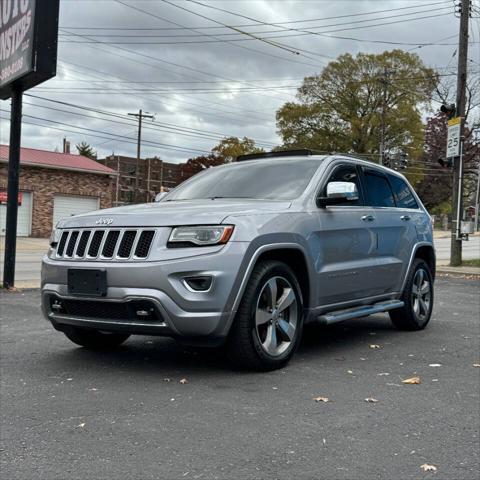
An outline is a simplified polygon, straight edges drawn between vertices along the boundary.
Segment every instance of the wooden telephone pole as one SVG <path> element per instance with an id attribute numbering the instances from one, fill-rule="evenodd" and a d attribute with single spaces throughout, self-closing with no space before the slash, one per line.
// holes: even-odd
<path id="1" fill-rule="evenodd" d="M 154 120 L 154 115 L 144 114 L 141 108 L 138 113 L 128 113 L 128 115 L 135 116 L 138 120 L 138 130 L 137 149 L 137 153 L 135 173 L 135 197 L 137 197 L 139 188 L 139 170 L 141 154 L 141 134 L 142 122 L 143 118 L 148 118 Z"/>
<path id="2" fill-rule="evenodd" d="M 462 261 L 462 240 L 458 234 L 462 217 L 463 206 L 462 203 L 463 186 L 462 149 L 464 140 L 463 136 L 464 132 L 466 103 L 467 58 L 468 54 L 468 34 L 470 10 L 470 0 L 461 0 L 460 22 L 458 56 L 457 85 L 456 108 L 456 116 L 461 117 L 460 130 L 460 156 L 455 158 L 454 162 L 453 171 L 452 220 L 451 250 L 450 265 L 455 266 L 461 265 Z"/>

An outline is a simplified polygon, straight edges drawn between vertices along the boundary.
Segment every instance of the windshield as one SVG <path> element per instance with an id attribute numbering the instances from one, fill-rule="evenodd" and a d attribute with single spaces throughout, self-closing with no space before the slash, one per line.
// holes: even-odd
<path id="1" fill-rule="evenodd" d="M 236 163 L 223 167 L 219 167 L 210 169 L 179 186 L 166 197 L 165 201 L 219 198 L 237 198 L 287 200 L 294 199 L 301 195 L 319 166 L 322 159 L 308 159 L 282 160 L 276 159 L 254 162 Z"/>

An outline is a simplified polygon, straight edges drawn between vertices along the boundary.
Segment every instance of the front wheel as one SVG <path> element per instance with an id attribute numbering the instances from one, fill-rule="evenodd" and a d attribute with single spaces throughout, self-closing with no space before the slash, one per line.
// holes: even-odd
<path id="1" fill-rule="evenodd" d="M 249 280 L 227 342 L 227 353 L 231 360 L 241 367 L 266 371 L 280 368 L 288 362 L 294 353 L 300 341 L 303 324 L 303 309 L 301 291 L 294 273 L 286 264 L 278 261 L 264 261 L 256 265 Z"/>
<path id="2" fill-rule="evenodd" d="M 92 350 L 110 350 L 120 345 L 128 339 L 130 335 L 128 334 L 111 333 L 85 329 L 70 327 L 63 332 L 69 340 L 76 344 Z"/>
<path id="3" fill-rule="evenodd" d="M 426 262 L 421 259 L 415 259 L 409 274 L 401 299 L 404 303 L 403 307 L 389 312 L 390 318 L 392 322 L 398 329 L 411 331 L 424 329 L 428 323 L 431 317 L 433 306 L 434 292 L 432 275 L 429 267 Z"/>

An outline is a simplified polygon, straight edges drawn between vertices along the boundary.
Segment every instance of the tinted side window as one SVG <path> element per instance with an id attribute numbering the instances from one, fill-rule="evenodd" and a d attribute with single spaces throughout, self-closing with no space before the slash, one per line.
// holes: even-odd
<path id="1" fill-rule="evenodd" d="M 323 189 L 322 196 L 326 197 L 327 190 L 326 185 L 330 182 L 351 182 L 356 184 L 357 190 L 359 194 L 359 200 L 355 201 L 349 201 L 347 205 L 362 205 L 363 203 L 361 200 L 361 189 L 359 176 L 355 165 L 342 165 L 335 168 L 335 169 L 328 179 L 327 184 L 325 184 L 325 188 Z"/>
<path id="2" fill-rule="evenodd" d="M 400 178 L 393 175 L 389 175 L 389 179 L 395 194 L 398 208 L 403 208 L 418 209 L 418 205 L 416 200 L 406 182 Z"/>
<path id="3" fill-rule="evenodd" d="M 369 206 L 380 207 L 395 207 L 395 202 L 392 190 L 387 179 L 384 175 L 370 171 L 365 171 L 366 188 Z"/>

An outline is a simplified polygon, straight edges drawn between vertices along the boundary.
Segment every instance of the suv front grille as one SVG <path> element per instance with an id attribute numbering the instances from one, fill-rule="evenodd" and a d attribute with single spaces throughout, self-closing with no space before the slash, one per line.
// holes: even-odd
<path id="1" fill-rule="evenodd" d="M 73 259 L 102 260 L 135 260 L 148 258 L 155 234 L 155 230 L 151 229 L 73 229 L 63 231 L 56 253 L 56 258 Z"/>

